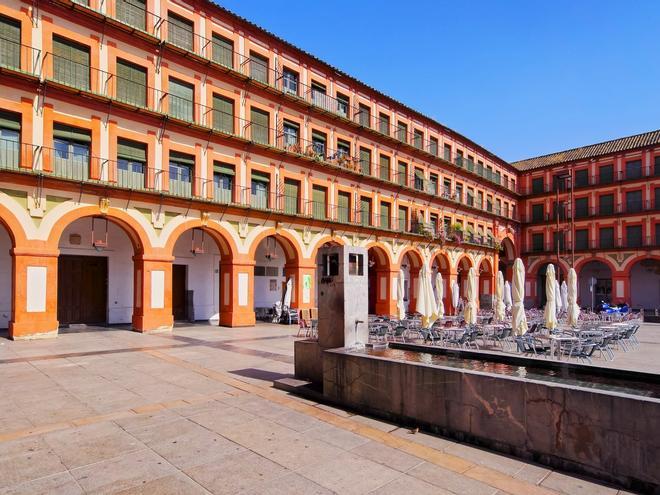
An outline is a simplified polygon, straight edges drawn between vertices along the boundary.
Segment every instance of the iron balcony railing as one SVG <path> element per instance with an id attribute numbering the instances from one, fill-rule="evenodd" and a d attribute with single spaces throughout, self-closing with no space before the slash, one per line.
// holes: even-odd
<path id="1" fill-rule="evenodd" d="M 41 51 L 33 47 L 0 36 L 0 69 L 8 69 L 38 76 L 40 74 L 42 61 L 41 56 Z"/>
<path id="2" fill-rule="evenodd" d="M 574 179 L 574 189 L 596 186 L 607 186 L 631 181 L 642 180 L 648 178 L 656 178 L 660 177 L 660 166 L 651 165 L 631 170 L 627 170 L 619 171 L 604 175 L 592 175 L 582 178 L 576 175 Z M 533 195 L 556 193 L 558 189 L 560 193 L 567 193 L 571 189 L 567 181 L 560 184 L 554 183 L 548 183 L 544 181 L 541 185 L 521 187 L 520 193 L 527 196 Z"/>
<path id="3" fill-rule="evenodd" d="M 631 214 L 652 212 L 658 210 L 660 205 L 653 199 L 647 200 L 631 201 L 614 204 L 609 203 L 601 205 L 597 207 L 574 208 L 574 220 L 582 220 L 590 218 L 626 214 Z M 559 221 L 564 222 L 571 221 L 571 213 L 568 208 L 564 208 L 552 213 L 534 214 L 526 214 L 522 216 L 523 223 L 533 224 Z"/>
<path id="4" fill-rule="evenodd" d="M 651 236 L 642 236 L 626 239 L 622 238 L 590 239 L 585 242 L 575 242 L 575 252 L 601 250 L 635 249 L 640 248 L 648 249 L 660 247 L 660 239 L 657 235 L 655 238 Z M 544 242 L 539 244 L 527 243 L 523 249 L 523 254 L 546 253 L 557 253 L 557 242 Z M 573 251 L 571 241 L 566 241 L 560 244 L 560 252 L 563 254 Z"/>

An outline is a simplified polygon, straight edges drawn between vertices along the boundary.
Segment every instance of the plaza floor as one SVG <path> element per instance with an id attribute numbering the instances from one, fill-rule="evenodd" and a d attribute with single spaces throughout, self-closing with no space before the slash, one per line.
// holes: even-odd
<path id="1" fill-rule="evenodd" d="M 88 329 L 63 332 L 57 339 L 23 342 L 0 339 L 0 494 L 72 494 L 83 493 L 166 494 L 229 493 L 274 494 L 379 493 L 452 494 L 610 494 L 625 493 L 614 488 L 443 438 L 433 436 L 292 396 L 271 387 L 274 379 L 293 375 L 294 327 L 261 324 L 254 328 L 228 329 L 200 325 L 176 327 L 171 334 L 144 335 L 121 329 Z M 660 347 L 660 327 L 645 327 L 640 336 Z"/>

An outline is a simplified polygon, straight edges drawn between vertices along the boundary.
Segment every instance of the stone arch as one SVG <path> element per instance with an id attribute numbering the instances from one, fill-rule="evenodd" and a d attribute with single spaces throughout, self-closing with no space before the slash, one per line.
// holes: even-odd
<path id="1" fill-rule="evenodd" d="M 645 254 L 634 258 L 626 266 L 626 275 L 623 280 L 624 288 L 623 302 L 627 302 L 635 309 L 656 310 L 660 305 L 660 256 L 652 254 Z M 629 287 L 628 291 L 624 290 L 626 282 Z"/>
<path id="2" fill-rule="evenodd" d="M 511 280 L 513 273 L 513 264 L 517 255 L 515 248 L 515 245 L 512 239 L 507 235 L 500 240 L 499 262 L 497 269 L 502 272 L 505 280 Z"/>
<path id="3" fill-rule="evenodd" d="M 26 234 L 20 222 L 13 212 L 0 203 L 0 223 L 6 230 L 12 242 L 12 247 L 19 247 L 23 246 L 28 242 L 27 239 Z"/>
<path id="4" fill-rule="evenodd" d="M 316 260 L 318 253 L 319 249 L 329 243 L 334 243 L 340 245 L 345 245 L 345 241 L 341 237 L 337 236 L 325 235 L 318 239 L 315 244 L 311 252 L 311 259 Z"/>
<path id="5" fill-rule="evenodd" d="M 405 279 L 404 283 L 405 291 L 404 303 L 407 303 L 407 313 L 413 313 L 416 311 L 416 304 L 419 287 L 419 274 L 421 269 L 425 262 L 423 257 L 419 250 L 411 246 L 406 246 L 399 254 L 399 268 L 403 271 Z M 404 263 L 407 258 L 410 264 Z"/>
<path id="6" fill-rule="evenodd" d="M 578 290 L 578 303 L 584 307 L 598 306 L 601 301 L 612 302 L 613 288 L 613 277 L 617 271 L 613 264 L 601 257 L 592 257 L 582 260 L 576 266 Z M 596 282 L 592 292 L 590 278 L 595 277 Z"/>
<path id="7" fill-rule="evenodd" d="M 13 319 L 14 311 L 14 306 L 16 302 L 14 283 L 15 261 L 13 251 L 18 246 L 22 247 L 26 243 L 25 234 L 21 225 L 17 218 L 4 206 L 0 204 L 0 314 L 0 328 L 8 328 Z"/>
<path id="8" fill-rule="evenodd" d="M 495 275 L 493 264 L 490 258 L 486 257 L 483 257 L 478 266 L 478 282 L 479 286 L 478 289 L 479 305 L 483 308 L 492 308 L 492 297 L 494 293 Z"/>
<path id="9" fill-rule="evenodd" d="M 475 266 L 474 261 L 468 253 L 464 253 L 457 259 L 456 263 L 455 272 L 457 273 L 456 277 L 459 288 L 459 293 L 460 297 L 464 299 L 466 297 L 467 285 L 467 278 L 469 271 L 469 269 Z"/>
<path id="10" fill-rule="evenodd" d="M 180 236 L 189 230 L 194 229 L 199 229 L 210 235 L 216 244 L 222 256 L 232 258 L 239 251 L 230 233 L 223 227 L 215 222 L 204 223 L 199 219 L 190 219 L 178 225 L 173 231 L 169 233 L 164 249 L 166 254 L 172 254 L 175 245 Z"/>
<path id="11" fill-rule="evenodd" d="M 404 261 L 405 256 L 407 255 L 411 263 L 411 268 L 415 268 L 414 269 L 419 271 L 424 263 L 424 259 L 421 253 L 415 248 L 411 246 L 406 246 L 400 253 L 398 258 L 399 260 L 399 266 L 402 266 Z"/>
<path id="12" fill-rule="evenodd" d="M 285 254 L 287 263 L 298 263 L 305 258 L 304 255 L 304 249 L 300 244 L 298 239 L 288 231 L 283 229 L 268 228 L 261 231 L 252 239 L 248 253 L 249 259 L 254 260 L 258 246 L 263 240 L 269 237 L 274 237 L 282 248 Z"/>
<path id="13" fill-rule="evenodd" d="M 574 267 L 578 275 L 585 265 L 589 263 L 594 261 L 603 263 L 609 267 L 612 273 L 618 272 L 618 268 L 613 262 L 613 261 L 603 256 L 588 256 L 590 257 L 585 257 L 576 262 Z"/>
<path id="14" fill-rule="evenodd" d="M 439 250 L 431 253 L 430 264 L 431 270 L 433 275 L 432 280 L 433 284 L 435 284 L 435 273 L 439 272 L 442 276 L 443 282 L 443 300 L 446 314 L 450 312 L 452 307 L 451 304 L 451 291 L 450 289 L 452 281 L 451 274 L 451 260 L 446 252 Z"/>
<path id="15" fill-rule="evenodd" d="M 393 267 L 394 263 L 389 251 L 382 243 L 374 241 L 367 244 L 365 248 L 372 253 L 374 257 L 373 260 L 377 263 L 379 267 L 390 269 Z M 369 259 L 372 259 L 370 254 Z"/>
<path id="16" fill-rule="evenodd" d="M 395 295 L 392 291 L 397 282 L 398 272 L 393 265 L 389 250 L 380 242 L 374 241 L 369 243 L 364 247 L 367 249 L 368 285 L 368 310 L 369 314 L 373 314 L 392 315 L 396 314 Z"/>

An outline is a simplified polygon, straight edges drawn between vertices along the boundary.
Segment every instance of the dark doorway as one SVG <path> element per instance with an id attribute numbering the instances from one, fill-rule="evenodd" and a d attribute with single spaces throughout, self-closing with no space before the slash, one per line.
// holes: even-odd
<path id="1" fill-rule="evenodd" d="M 175 321 L 181 321 L 188 320 L 187 302 L 186 298 L 187 276 L 187 265 L 174 264 L 172 271 L 172 302 L 173 316 Z"/>
<path id="2" fill-rule="evenodd" d="M 58 262 L 58 319 L 60 324 L 65 325 L 74 323 L 95 324 L 105 324 L 107 320 L 107 302 L 108 266 L 107 257 L 64 255 L 60 255 Z"/>

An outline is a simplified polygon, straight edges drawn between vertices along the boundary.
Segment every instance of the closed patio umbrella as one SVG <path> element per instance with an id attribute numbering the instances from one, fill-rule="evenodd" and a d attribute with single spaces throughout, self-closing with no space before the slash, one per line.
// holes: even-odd
<path id="1" fill-rule="evenodd" d="M 290 308 L 292 296 L 292 279 L 288 278 L 285 285 L 285 291 L 283 297 L 282 304 L 283 308 Z"/>
<path id="2" fill-rule="evenodd" d="M 556 311 L 556 315 L 558 315 L 561 313 L 563 306 L 561 298 L 561 292 L 559 283 L 556 279 L 555 282 L 555 299 Z"/>
<path id="3" fill-rule="evenodd" d="M 444 290 L 442 274 L 439 271 L 436 276 L 435 284 L 436 290 L 436 298 L 438 313 L 438 318 L 443 318 L 445 311 L 443 297 L 444 299 Z"/>
<path id="4" fill-rule="evenodd" d="M 556 307 L 556 301 L 557 297 L 556 292 L 556 283 L 554 265 L 552 264 L 547 265 L 545 286 L 546 294 L 546 303 L 544 311 L 544 326 L 550 330 L 557 328 Z"/>
<path id="5" fill-rule="evenodd" d="M 399 275 L 397 282 L 397 302 L 398 318 L 401 320 L 405 319 L 406 315 L 404 300 L 404 291 L 405 287 L 404 282 L 404 278 L 405 276 L 403 270 L 400 270 Z"/>
<path id="6" fill-rule="evenodd" d="M 567 280 L 564 280 L 561 285 L 560 291 L 561 295 L 562 309 L 564 311 L 568 311 L 568 287 L 566 281 Z"/>
<path id="7" fill-rule="evenodd" d="M 465 306 L 464 317 L 466 324 L 472 325 L 476 324 L 477 318 L 477 281 L 476 268 L 472 266 L 468 272 L 466 297 L 467 301 Z"/>
<path id="8" fill-rule="evenodd" d="M 568 324 L 572 326 L 577 326 L 580 312 L 580 309 L 576 302 L 577 298 L 577 276 L 574 268 L 570 268 L 568 275 L 568 289 L 567 293 L 568 309 Z"/>
<path id="9" fill-rule="evenodd" d="M 416 307 L 417 311 L 422 315 L 422 328 L 429 328 L 438 317 L 438 312 L 436 300 L 431 281 L 431 274 L 425 263 L 422 267 L 419 278 L 419 282 L 420 284 Z"/>
<path id="10" fill-rule="evenodd" d="M 454 309 L 454 314 L 456 314 L 459 301 L 459 287 L 458 283 L 455 281 L 451 284 L 452 300 L 452 305 Z"/>
<path id="11" fill-rule="evenodd" d="M 513 332 L 517 335 L 523 335 L 527 332 L 528 328 L 524 305 L 524 291 L 525 271 L 523 263 L 520 258 L 516 258 L 514 262 L 513 275 L 512 298 L 512 322 Z"/>
<path id="12" fill-rule="evenodd" d="M 503 300 L 504 284 L 504 280 L 502 272 L 498 271 L 496 280 L 495 295 L 495 321 L 503 321 L 505 318 L 505 305 Z"/>
<path id="13" fill-rule="evenodd" d="M 510 310 L 512 305 L 512 299 L 511 286 L 509 282 L 510 281 L 506 281 L 504 285 L 504 296 L 503 298 L 505 306 L 507 310 Z"/>

